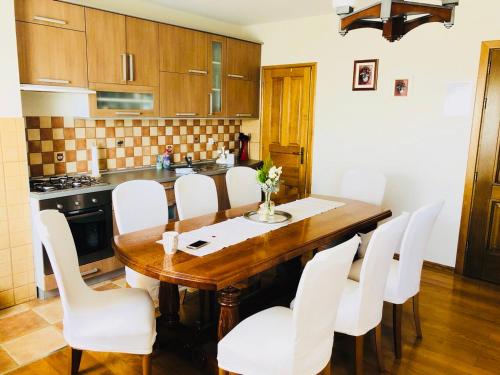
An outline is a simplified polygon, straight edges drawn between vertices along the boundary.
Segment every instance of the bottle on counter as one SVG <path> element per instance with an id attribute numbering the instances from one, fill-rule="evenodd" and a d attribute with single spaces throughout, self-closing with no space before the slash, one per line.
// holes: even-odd
<path id="1" fill-rule="evenodd" d="M 168 145 L 165 150 L 162 157 L 162 164 L 164 169 L 169 169 L 172 161 L 173 147 L 170 145 Z"/>
<path id="2" fill-rule="evenodd" d="M 161 170 L 163 167 L 163 157 L 162 155 L 158 155 L 157 157 L 156 164 L 156 168 L 157 170 Z"/>

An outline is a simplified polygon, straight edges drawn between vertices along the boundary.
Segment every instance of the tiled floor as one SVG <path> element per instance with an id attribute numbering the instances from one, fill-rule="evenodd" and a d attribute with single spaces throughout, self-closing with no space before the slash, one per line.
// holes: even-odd
<path id="1" fill-rule="evenodd" d="M 66 346 L 62 331 L 62 324 L 63 314 L 61 300 L 57 297 L 42 301 L 36 300 L 9 308 L 0 311 L 0 375 L 44 357 Z M 95 290 L 104 290 L 125 287 L 125 279 L 121 276 L 112 280 L 103 282 L 92 286 Z"/>

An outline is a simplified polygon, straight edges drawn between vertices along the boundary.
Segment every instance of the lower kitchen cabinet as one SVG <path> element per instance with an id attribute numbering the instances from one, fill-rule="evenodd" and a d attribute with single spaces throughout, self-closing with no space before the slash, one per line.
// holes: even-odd
<path id="1" fill-rule="evenodd" d="M 207 75 L 199 74 L 161 72 L 160 77 L 160 117 L 207 117 L 209 110 L 209 98 L 208 79 Z"/>
<path id="2" fill-rule="evenodd" d="M 259 118 L 259 82 L 250 81 L 239 79 L 228 78 L 226 84 L 227 98 L 226 96 L 227 104 L 227 117 L 234 118 L 234 117 L 241 118 Z"/>

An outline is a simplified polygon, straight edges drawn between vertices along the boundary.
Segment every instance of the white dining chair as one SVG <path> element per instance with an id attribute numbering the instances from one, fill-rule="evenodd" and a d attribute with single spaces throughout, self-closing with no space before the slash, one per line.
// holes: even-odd
<path id="1" fill-rule="evenodd" d="M 413 303 L 414 320 L 417 338 L 422 338 L 419 308 L 419 300 L 420 282 L 425 250 L 426 250 L 430 236 L 436 220 L 443 206 L 444 202 L 442 201 L 434 204 L 427 205 L 419 209 L 412 214 L 402 240 L 400 249 L 399 260 L 393 259 L 391 265 L 385 292 L 384 300 L 389 303 L 393 304 L 393 332 L 394 350 L 396 358 L 401 358 L 402 354 L 402 341 L 401 337 L 402 321 L 402 312 L 404 303 L 412 297 Z M 363 259 L 358 259 L 353 263 L 348 277 L 353 280 L 359 280 Z"/>
<path id="2" fill-rule="evenodd" d="M 355 236 L 350 240 L 335 247 L 318 253 L 312 260 L 307 263 L 302 274 L 296 294 L 293 310 L 285 307 L 273 307 L 260 312 L 244 320 L 226 335 L 218 344 L 218 360 L 219 374 L 226 372 L 249 375 L 270 375 L 274 374 L 289 375 L 311 375 L 320 373 L 329 374 L 331 367 L 330 361 L 334 338 L 334 326 L 337 308 L 342 291 L 343 285 L 347 278 L 347 273 L 359 243 L 359 237 Z"/>
<path id="3" fill-rule="evenodd" d="M 112 198 L 115 218 L 117 227 L 120 234 L 124 234 L 156 226 L 167 225 L 169 217 L 168 210 L 168 203 L 166 198 L 165 189 L 160 183 L 148 180 L 133 180 L 122 183 L 115 188 L 112 193 Z M 155 279 L 141 274 L 128 267 L 125 267 L 126 281 L 130 287 L 146 289 L 154 299 L 158 298 L 160 281 Z"/>
<path id="4" fill-rule="evenodd" d="M 56 210 L 47 210 L 40 212 L 37 227 L 41 240 L 44 245 L 52 267 L 60 294 L 63 310 L 63 336 L 70 347 L 69 374 L 77 374 L 83 350 L 103 352 L 115 352 L 142 355 L 143 375 L 151 375 L 151 355 L 156 336 L 156 329 L 155 310 L 152 300 L 147 291 L 140 289 L 117 289 L 102 291 L 96 291 L 87 286 L 80 273 L 75 245 L 69 225 L 64 215 Z"/>
<path id="5" fill-rule="evenodd" d="M 366 169 L 357 168 L 359 169 L 352 169 L 343 174 L 340 193 L 342 197 L 361 201 L 381 206 L 384 196 L 386 184 L 386 179 L 384 175 L 378 172 Z"/>
<path id="6" fill-rule="evenodd" d="M 229 169 L 226 174 L 226 184 L 230 205 L 232 208 L 246 205 L 259 202 L 262 200 L 262 196 L 261 189 L 257 181 L 257 171 L 249 167 L 237 166 Z"/>
<path id="7" fill-rule="evenodd" d="M 199 216 L 218 212 L 218 198 L 216 186 L 214 180 L 208 176 L 197 174 L 190 174 L 179 177 L 174 184 L 175 197 L 179 220 L 184 220 Z M 198 294 L 199 300 L 199 320 L 200 326 L 204 324 L 205 301 L 207 294 L 205 290 L 199 290 Z M 196 291 L 192 288 L 188 288 L 185 293 Z M 215 295 L 209 295 L 210 301 L 214 301 Z"/>
<path id="8" fill-rule="evenodd" d="M 364 335 L 374 329 L 378 365 L 381 372 L 384 370 L 381 337 L 381 324 L 384 296 L 387 280 L 392 259 L 395 251 L 399 246 L 409 218 L 409 214 L 405 213 L 381 225 L 375 230 L 368 245 L 361 270 L 359 282 L 348 279 L 345 284 L 335 324 L 335 332 L 341 333 L 355 337 L 355 374 L 363 374 L 363 347 Z"/>
<path id="9" fill-rule="evenodd" d="M 218 210 L 218 199 L 216 187 L 214 180 L 208 176 L 197 174 L 190 174 L 179 177 L 176 181 L 174 187 L 176 202 L 179 218 L 180 220 L 184 220 L 195 217 L 217 212 Z"/>

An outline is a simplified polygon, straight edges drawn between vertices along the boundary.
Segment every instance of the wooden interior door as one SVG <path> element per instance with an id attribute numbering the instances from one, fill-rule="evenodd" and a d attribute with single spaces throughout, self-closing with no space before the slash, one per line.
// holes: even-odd
<path id="1" fill-rule="evenodd" d="M 465 267 L 465 275 L 476 277 L 500 284 L 500 49 L 490 51 L 490 66 L 487 81 L 486 92 L 482 119 L 481 132 L 477 157 L 473 202 L 468 241 L 467 257 Z"/>
<path id="2" fill-rule="evenodd" d="M 129 78 L 128 84 L 143 86 L 159 86 L 159 53 L 158 49 L 159 45 L 159 25 L 155 22 L 140 19 L 132 17 L 126 17 L 126 30 L 127 52 L 132 61 L 132 65 L 129 65 L 129 69 L 134 73 Z"/>
<path id="3" fill-rule="evenodd" d="M 89 82 L 102 83 L 127 84 L 127 65 L 125 57 L 126 53 L 126 35 L 125 16 L 108 12 L 87 8 L 85 9 L 86 19 L 87 53 L 88 59 L 88 78 Z"/>
<path id="4" fill-rule="evenodd" d="M 312 130 L 314 91 L 315 65 L 308 66 L 268 67 L 263 68 L 263 104 L 261 146 L 263 160 L 270 156 L 276 166 L 283 166 L 283 172 L 279 192 L 277 196 L 278 201 L 284 197 L 289 199 L 306 197 L 310 192 L 310 185 Z"/>

